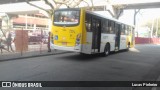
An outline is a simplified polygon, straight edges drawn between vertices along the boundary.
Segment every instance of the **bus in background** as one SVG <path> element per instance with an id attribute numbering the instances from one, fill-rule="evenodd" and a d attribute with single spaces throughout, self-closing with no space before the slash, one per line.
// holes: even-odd
<path id="1" fill-rule="evenodd" d="M 109 55 L 110 51 L 118 51 L 124 49 L 128 49 L 134 45 L 134 37 L 133 39 L 134 30 L 133 26 L 122 23 L 114 19 L 108 18 L 92 12 L 86 10 L 82 8 L 66 8 L 68 9 L 63 9 L 55 10 L 54 14 L 53 19 L 51 34 L 51 49 L 64 50 L 68 51 L 72 51 L 87 54 L 91 54 L 100 53 L 104 55 L 105 56 Z"/>

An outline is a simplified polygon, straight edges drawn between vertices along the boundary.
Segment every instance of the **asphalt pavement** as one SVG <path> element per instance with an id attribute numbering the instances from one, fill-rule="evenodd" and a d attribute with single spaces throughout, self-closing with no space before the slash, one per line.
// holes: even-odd
<path id="1" fill-rule="evenodd" d="M 0 62 L 0 80 L 3 81 L 154 81 L 158 80 L 160 73 L 160 45 L 152 45 L 146 44 L 144 45 L 136 45 L 136 47 L 135 48 L 131 48 L 130 51 L 123 51 L 115 53 L 113 53 L 107 57 L 102 57 L 97 54 L 95 55 L 81 55 L 78 53 L 64 53 L 52 55 L 42 56 L 31 58 L 27 58 L 11 60 Z M 24 89 L 37 90 L 44 90 L 42 89 L 49 90 L 150 90 L 154 88 L 150 87 L 146 88 L 128 87 L 57 87 L 53 88 L 23 88 Z M 11 88 L 14 90 L 21 90 L 23 89 L 22 88 Z M 10 87 L 6 90 L 11 89 Z M 6 89 L 4 88 L 0 88 L 0 89 Z"/>

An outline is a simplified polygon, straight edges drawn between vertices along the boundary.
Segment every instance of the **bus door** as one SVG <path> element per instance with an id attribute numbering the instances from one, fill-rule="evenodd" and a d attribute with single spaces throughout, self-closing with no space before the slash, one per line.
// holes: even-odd
<path id="1" fill-rule="evenodd" d="M 92 29 L 91 27 L 92 31 L 93 34 L 92 35 L 92 52 L 100 52 L 100 48 L 101 38 L 101 20 L 100 19 L 92 18 Z"/>
<path id="2" fill-rule="evenodd" d="M 115 24 L 115 35 L 116 33 L 115 40 L 115 51 L 118 51 L 120 47 L 120 30 L 121 32 L 120 28 L 121 30 L 121 25 L 119 24 Z"/>

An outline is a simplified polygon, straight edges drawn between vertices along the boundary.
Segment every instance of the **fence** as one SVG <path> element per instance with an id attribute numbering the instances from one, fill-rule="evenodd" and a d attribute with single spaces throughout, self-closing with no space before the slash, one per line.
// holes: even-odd
<path id="1" fill-rule="evenodd" d="M 135 44 L 160 44 L 160 38 L 145 38 L 139 37 L 135 37 Z"/>
<path id="2" fill-rule="evenodd" d="M 48 48 L 47 43 L 48 45 L 48 41 L 49 33 L 44 30 L 33 31 L 23 30 L 17 30 L 13 31 L 9 31 L 4 33 L 6 34 L 1 35 L 0 40 L 0 59 L 6 58 L 5 59 L 12 56 L 12 57 L 17 56 L 15 57 L 30 56 L 39 55 L 41 54 L 48 53 Z M 9 42 L 8 36 L 9 38 L 9 34 L 10 34 L 11 39 Z"/>

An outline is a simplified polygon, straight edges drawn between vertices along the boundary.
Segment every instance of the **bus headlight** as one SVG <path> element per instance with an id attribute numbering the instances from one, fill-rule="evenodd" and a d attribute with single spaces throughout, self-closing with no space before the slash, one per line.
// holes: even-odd
<path id="1" fill-rule="evenodd" d="M 76 44 L 74 45 L 78 46 L 80 44 L 81 34 L 77 34 L 76 40 Z"/>

